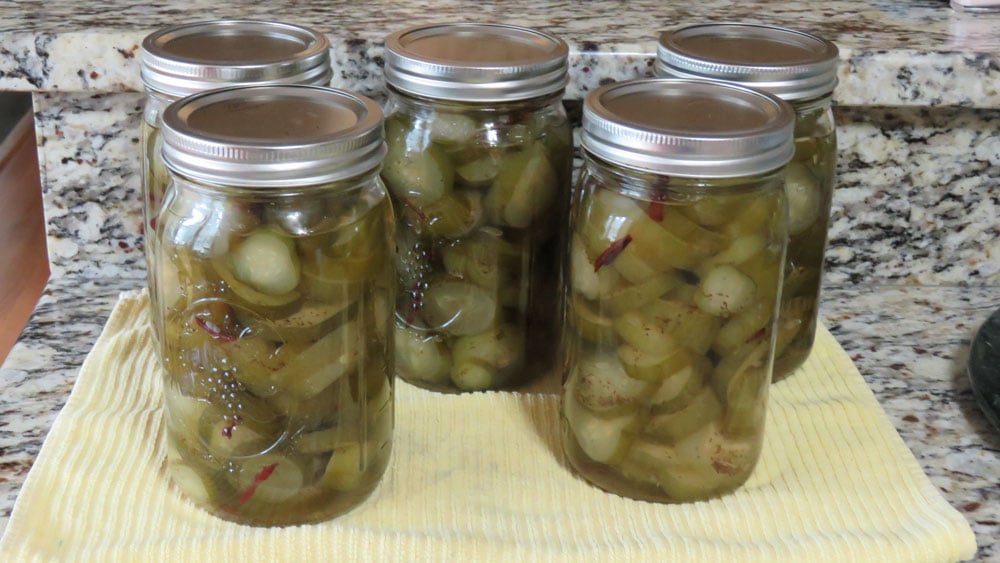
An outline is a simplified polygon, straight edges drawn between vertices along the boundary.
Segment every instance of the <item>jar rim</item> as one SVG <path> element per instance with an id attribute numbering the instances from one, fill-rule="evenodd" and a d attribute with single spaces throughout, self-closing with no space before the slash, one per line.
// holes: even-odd
<path id="1" fill-rule="evenodd" d="M 144 38 L 141 49 L 141 77 L 147 90 L 178 98 L 210 89 L 231 85 L 272 84 L 280 83 L 295 84 L 328 85 L 332 76 L 330 61 L 330 42 L 324 35 L 310 28 L 276 21 L 236 20 L 212 20 L 175 25 L 159 29 Z"/>
<path id="2" fill-rule="evenodd" d="M 689 25 L 662 32 L 657 46 L 656 75 L 665 77 L 718 79 L 769 92 L 789 101 L 815 98 L 833 92 L 838 82 L 839 49 L 833 42 L 805 32 L 777 26 L 740 23 L 713 23 Z"/>
<path id="3" fill-rule="evenodd" d="M 733 84 L 702 80 L 652 78 L 611 84 L 592 91 L 584 101 L 581 145 L 585 150 L 619 166 L 666 175 L 715 178 L 750 176 L 783 166 L 792 159 L 794 151 L 794 111 L 788 103 L 772 95 Z"/>
<path id="4" fill-rule="evenodd" d="M 162 117 L 163 161 L 170 170 L 198 181 L 214 184 L 261 188 L 281 188 L 322 184 L 358 175 L 379 166 L 386 152 L 383 131 L 383 114 L 377 103 L 367 97 L 348 91 L 325 87 L 299 85 L 228 87 L 191 96 L 169 105 Z"/>
<path id="5" fill-rule="evenodd" d="M 390 34 L 385 40 L 386 54 L 384 73 L 387 84 L 403 92 L 438 99 L 474 102 L 497 102 L 521 100 L 540 97 L 562 91 L 568 82 L 568 46 L 562 39 L 541 31 L 521 26 L 487 23 L 446 23 L 413 26 Z"/>

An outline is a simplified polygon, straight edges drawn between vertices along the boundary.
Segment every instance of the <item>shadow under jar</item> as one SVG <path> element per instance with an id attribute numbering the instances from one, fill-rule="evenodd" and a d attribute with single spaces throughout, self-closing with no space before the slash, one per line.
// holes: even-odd
<path id="1" fill-rule="evenodd" d="M 508 387 L 536 377 L 553 368 L 559 306 L 559 278 L 572 165 L 572 136 L 560 98 L 567 80 L 567 47 L 561 40 L 529 29 L 503 25 L 453 24 L 410 28 L 390 35 L 386 41 L 385 79 L 389 90 L 386 124 L 388 151 L 382 175 L 392 196 L 397 217 L 397 263 L 399 286 L 396 315 L 397 374 L 412 384 L 443 391 L 470 391 Z"/>
<path id="2" fill-rule="evenodd" d="M 196 95 L 170 106 L 163 116 L 164 160 L 171 176 L 154 254 L 157 294 L 154 321 L 161 330 L 168 464 L 173 482 L 197 505 L 224 519 L 255 525 L 288 525 L 329 519 L 360 503 L 375 487 L 389 460 L 393 425 L 392 318 L 395 284 L 392 253 L 393 218 L 388 196 L 377 174 L 384 154 L 381 110 L 372 100 L 343 91 L 311 86 L 258 86 L 220 90 Z"/>
<path id="3" fill-rule="evenodd" d="M 793 154 L 792 109 L 778 98 L 736 86 L 706 81 L 649 79 L 610 85 L 595 90 L 585 99 L 581 142 L 586 160 L 572 201 L 565 337 L 562 345 L 564 378 L 562 402 L 563 443 L 569 462 L 588 481 L 608 491 L 642 500 L 676 502 L 704 499 L 733 490 L 746 481 L 760 454 L 775 342 L 777 310 L 786 241 L 786 205 L 783 187 L 784 167 Z"/>
<path id="4" fill-rule="evenodd" d="M 166 27 L 151 34 L 144 39 L 141 52 L 142 78 L 146 92 L 141 141 L 144 226 L 148 279 L 152 285 L 155 266 L 153 256 L 158 214 L 164 199 L 169 177 L 161 159 L 162 143 L 160 132 L 162 114 L 169 104 L 186 96 L 217 88 L 254 85 L 281 84 L 329 85 L 332 73 L 329 58 L 330 42 L 320 33 L 303 27 L 277 22 L 234 20 L 217 20 Z M 155 302 L 156 293 L 151 285 L 150 294 Z"/>
<path id="5" fill-rule="evenodd" d="M 657 74 L 666 77 L 718 79 L 771 93 L 790 103 L 795 111 L 795 156 L 787 168 L 786 187 L 789 209 L 789 242 L 784 277 L 773 380 L 778 381 L 792 374 L 809 356 L 815 339 L 825 251 L 830 216 L 837 149 L 835 124 L 831 107 L 833 91 L 837 83 L 838 49 L 833 43 L 809 34 L 777 27 L 745 24 L 705 24 L 685 27 L 661 34 L 658 50 Z"/>

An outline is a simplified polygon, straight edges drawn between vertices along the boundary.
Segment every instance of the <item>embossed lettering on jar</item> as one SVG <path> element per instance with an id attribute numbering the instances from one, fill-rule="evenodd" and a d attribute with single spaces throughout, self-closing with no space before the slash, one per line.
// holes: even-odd
<path id="1" fill-rule="evenodd" d="M 789 243 L 782 296 L 774 376 L 776 381 L 791 375 L 808 357 L 815 339 L 825 249 L 830 216 L 836 156 L 836 131 L 831 107 L 833 91 L 837 83 L 838 48 L 832 43 L 812 35 L 779 27 L 739 24 L 708 24 L 685 27 L 661 34 L 656 69 L 660 76 L 720 79 L 769 92 L 790 103 L 796 111 L 795 139 L 796 153 L 787 170 L 786 186 L 789 208 Z"/>
<path id="2" fill-rule="evenodd" d="M 563 368 L 562 423 L 564 450 L 572 466 L 591 483 L 616 494 L 653 501 L 676 502 L 704 499 L 733 490 L 746 481 L 760 454 L 774 347 L 780 281 L 787 238 L 784 168 L 793 153 L 791 108 L 776 97 L 718 82 L 652 79 L 604 86 L 585 99 L 581 142 L 586 158 L 572 203 Z"/>
<path id="3" fill-rule="evenodd" d="M 393 424 L 392 305 L 394 299 L 393 218 L 388 196 L 377 174 L 384 154 L 381 109 L 369 99 L 343 91 L 309 86 L 259 86 L 219 90 L 190 97 L 170 106 L 163 116 L 164 161 L 171 174 L 154 253 L 157 295 L 154 319 L 161 333 L 169 475 L 185 495 L 201 507 L 225 519 L 256 525 L 285 525 L 326 520 L 355 506 L 375 487 L 389 460 Z"/>
<path id="4" fill-rule="evenodd" d="M 155 265 L 152 257 L 157 219 L 168 183 L 168 175 L 161 158 L 162 142 L 160 131 L 162 113 L 169 104 L 183 97 L 208 90 L 225 87 L 284 83 L 328 86 L 331 76 L 328 40 L 318 32 L 298 26 L 277 22 L 230 20 L 217 20 L 166 27 L 144 38 L 141 51 L 142 77 L 146 91 L 141 140 L 144 226 L 148 279 L 152 285 Z M 151 288 L 151 297 L 155 300 L 156 292 Z"/>
<path id="5" fill-rule="evenodd" d="M 559 268 L 572 162 L 572 140 L 560 98 L 567 79 L 567 47 L 561 40 L 533 30 L 505 25 L 462 24 L 414 27 L 387 37 L 385 77 L 389 90 L 386 129 L 389 150 L 382 175 L 393 198 L 399 226 L 397 238 L 399 286 L 396 315 L 397 374 L 408 381 L 431 389 L 468 391 L 508 387 L 547 371 L 553 365 L 557 329 Z"/>

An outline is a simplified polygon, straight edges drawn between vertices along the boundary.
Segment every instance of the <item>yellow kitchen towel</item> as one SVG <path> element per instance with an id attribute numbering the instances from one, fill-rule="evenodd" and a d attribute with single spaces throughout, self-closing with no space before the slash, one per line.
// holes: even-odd
<path id="1" fill-rule="evenodd" d="M 3 561 L 334 561 L 367 560 L 498 561 L 502 560 L 635 561 L 949 561 L 974 557 L 976 540 L 967 522 L 934 488 L 896 432 L 849 358 L 826 330 L 821 328 L 814 351 L 803 370 L 773 388 L 763 457 L 749 482 L 739 491 L 716 500 L 680 505 L 663 505 L 623 499 L 592 487 L 570 472 L 559 450 L 558 395 L 518 393 L 436 394 L 400 383 L 397 388 L 397 428 L 391 466 L 373 496 L 349 513 L 324 524 L 269 529 L 240 526 L 210 516 L 188 503 L 166 479 L 160 404 L 161 389 L 148 330 L 147 301 L 143 292 L 124 293 L 80 374 L 66 406 L 59 415 L 22 490 L 0 546 Z"/>

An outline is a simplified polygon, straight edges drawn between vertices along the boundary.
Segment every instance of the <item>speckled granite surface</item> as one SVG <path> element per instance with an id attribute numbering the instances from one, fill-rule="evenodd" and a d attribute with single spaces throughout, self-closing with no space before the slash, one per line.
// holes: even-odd
<path id="1" fill-rule="evenodd" d="M 992 219 L 1000 215 L 1000 110 L 946 107 L 936 108 L 838 108 L 840 154 L 826 275 L 831 283 L 1000 284 L 1000 223 Z M 138 139 L 142 94 L 99 95 L 72 93 L 34 94 L 53 275 L 84 274 L 94 277 L 107 276 L 111 270 L 133 278 L 143 267 Z"/>
<path id="2" fill-rule="evenodd" d="M 137 46 L 148 32 L 168 24 L 216 18 L 280 19 L 314 27 L 329 36 L 334 46 L 335 84 L 366 92 L 379 88 L 382 39 L 387 33 L 415 23 L 432 21 L 499 21 L 535 27 L 560 35 L 571 45 L 573 80 L 567 94 L 577 98 L 604 80 L 632 78 L 647 73 L 659 30 L 684 24 L 708 21 L 740 21 L 792 26 L 812 31 L 837 42 L 842 50 L 841 86 L 836 94 L 839 102 L 848 104 L 1000 106 L 1000 34 L 995 33 L 1000 17 L 964 14 L 951 10 L 943 0 L 879 0 L 812 3 L 781 0 L 749 2 L 702 1 L 685 3 L 644 0 L 629 2 L 575 2 L 512 0 L 490 3 L 454 0 L 442 2 L 377 0 L 362 3 L 283 0 L 263 3 L 244 0 L 224 3 L 196 0 L 182 3 L 158 2 L 138 5 L 120 0 L 88 2 L 74 1 L 53 3 L 36 1 L 0 2 L 0 88 L 11 89 L 115 92 L 141 89 L 138 74 Z"/>
<path id="3" fill-rule="evenodd" d="M 1000 468 L 1000 433 L 990 427 L 975 405 L 964 370 L 970 340 L 978 326 L 1000 303 L 1000 287 L 831 286 L 825 290 L 822 317 L 865 377 L 893 424 L 932 480 L 952 505 L 961 510 L 975 530 L 980 550 L 976 559 L 991 560 L 1000 557 Z M 18 491 L 58 411 L 67 399 L 78 369 L 96 339 L 120 291 L 139 287 L 138 281 L 70 276 L 53 281 L 16 348 L 0 369 L 0 479 L 0 530 L 5 526 Z"/>
<path id="4" fill-rule="evenodd" d="M 823 310 L 828 326 L 857 364 L 895 426 L 946 498 L 964 513 L 978 535 L 980 560 L 1000 560 L 1000 437 L 977 411 L 964 372 L 969 340 L 980 323 L 1000 302 L 1000 18 L 952 12 L 945 0 L 796 2 L 783 1 L 672 3 L 656 1 L 578 3 L 512 0 L 503 3 L 374 1 L 365 3 L 294 1 L 153 3 L 0 1 L 0 89 L 34 90 L 53 279 L 47 292 L 11 356 L 0 367 L 0 530 L 49 427 L 69 394 L 80 365 L 96 339 L 118 293 L 144 284 L 137 147 L 141 100 L 136 46 L 146 33 L 165 24 L 219 17 L 279 18 L 316 27 L 332 38 L 337 85 L 377 95 L 381 90 L 381 39 L 387 32 L 434 16 L 434 21 L 489 20 L 534 26 L 559 34 L 571 44 L 572 81 L 567 94 L 576 99 L 603 82 L 648 74 L 658 30 L 694 21 L 727 20 L 792 25 L 834 39 L 842 49 L 841 83 L 835 98 L 844 106 L 837 109 L 841 148 Z"/>

